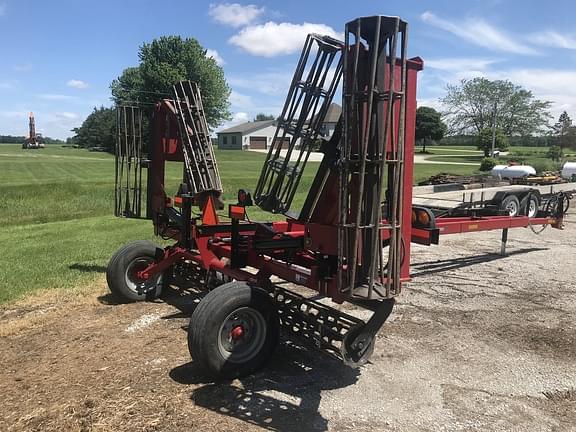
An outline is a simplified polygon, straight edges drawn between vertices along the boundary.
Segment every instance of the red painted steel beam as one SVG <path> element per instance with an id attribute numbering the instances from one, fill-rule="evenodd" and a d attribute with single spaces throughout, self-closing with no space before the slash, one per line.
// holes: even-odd
<path id="1" fill-rule="evenodd" d="M 554 218 L 530 218 L 526 216 L 519 216 L 515 217 L 505 216 L 495 216 L 484 218 L 454 218 L 458 220 L 452 220 L 452 218 L 441 218 L 436 220 L 436 225 L 439 230 L 441 235 L 459 233 L 482 231 L 510 228 L 527 227 L 530 225 L 544 225 L 548 224 L 553 225 L 558 221 Z"/>

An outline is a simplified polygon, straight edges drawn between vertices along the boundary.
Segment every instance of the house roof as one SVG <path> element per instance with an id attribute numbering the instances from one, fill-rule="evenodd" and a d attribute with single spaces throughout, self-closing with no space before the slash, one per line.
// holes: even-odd
<path id="1" fill-rule="evenodd" d="M 245 134 L 253 132 L 264 128 L 273 125 L 275 122 L 275 120 L 266 120 L 262 121 L 256 121 L 243 123 L 221 131 L 216 134 L 231 133 L 240 133 Z"/>
<path id="2" fill-rule="evenodd" d="M 339 119 L 342 112 L 342 107 L 339 105 L 335 103 L 331 103 L 331 104 L 328 109 L 324 121 L 326 123 L 337 123 Z"/>

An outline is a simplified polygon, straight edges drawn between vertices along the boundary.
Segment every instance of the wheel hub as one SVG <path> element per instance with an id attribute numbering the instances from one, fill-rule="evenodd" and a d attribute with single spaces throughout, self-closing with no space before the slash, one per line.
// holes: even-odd
<path id="1" fill-rule="evenodd" d="M 230 337 L 232 341 L 237 341 L 243 338 L 244 334 L 244 329 L 240 324 L 232 329 L 230 333 Z"/>
<path id="2" fill-rule="evenodd" d="M 220 329 L 218 341 L 218 347 L 222 356 L 232 363 L 242 363 L 247 361 L 256 356 L 261 349 L 264 343 L 266 335 L 266 325 L 264 317 L 257 310 L 247 307 L 243 307 L 230 314 L 223 322 Z"/>

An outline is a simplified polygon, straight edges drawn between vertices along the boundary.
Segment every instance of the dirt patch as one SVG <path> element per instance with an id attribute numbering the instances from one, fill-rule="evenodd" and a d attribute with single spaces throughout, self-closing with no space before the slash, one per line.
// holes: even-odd
<path id="1" fill-rule="evenodd" d="M 527 230 L 511 230 L 508 258 L 492 254 L 499 249 L 499 232 L 458 235 L 442 239 L 441 247 L 414 247 L 413 282 L 406 287 L 388 324 L 381 331 L 371 363 L 356 371 L 286 334 L 267 367 L 253 376 L 230 382 L 215 382 L 203 374 L 189 357 L 186 342 L 186 325 L 201 296 L 186 292 L 170 292 L 163 301 L 137 304 L 117 304 L 107 293 L 104 281 L 72 291 L 48 291 L 0 308 L 0 431 L 240 431 L 261 430 L 284 431 L 375 431 L 571 431 L 576 429 L 576 323 L 576 292 L 573 269 L 576 246 L 575 214 L 571 214 L 567 231 L 548 230 L 538 237 Z M 346 304 L 346 311 L 364 317 L 367 313 Z"/>

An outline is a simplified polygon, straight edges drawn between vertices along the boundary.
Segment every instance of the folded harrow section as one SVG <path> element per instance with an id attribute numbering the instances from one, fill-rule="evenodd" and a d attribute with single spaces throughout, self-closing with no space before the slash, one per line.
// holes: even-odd
<path id="1" fill-rule="evenodd" d="M 117 130 L 115 156 L 115 216 L 136 217 L 141 217 L 142 174 L 144 150 L 143 145 L 143 114 L 141 108 L 133 106 L 118 106 L 116 110 L 117 120 Z"/>
<path id="2" fill-rule="evenodd" d="M 343 115 L 344 121 L 343 136 L 339 164 L 340 169 L 339 224 L 339 252 L 338 279 L 339 289 L 353 297 L 371 298 L 389 298 L 400 293 L 400 274 L 404 240 L 402 231 L 403 223 L 404 190 L 406 83 L 407 79 L 406 36 L 407 24 L 396 17 L 377 16 L 357 19 L 348 23 L 345 30 Z M 382 239 L 387 239 L 385 243 L 389 246 L 386 255 Z M 407 178 L 407 186 L 411 188 L 411 181 Z"/>
<path id="3" fill-rule="evenodd" d="M 277 121 L 277 128 L 264 165 L 254 194 L 256 203 L 264 210 L 276 213 L 286 213 L 290 207 L 315 141 L 318 137 L 328 109 L 336 91 L 342 75 L 342 63 L 341 58 L 343 43 L 330 37 L 311 34 L 307 38 L 290 87 L 283 110 Z"/>
<path id="4" fill-rule="evenodd" d="M 207 191 L 213 191 L 222 192 L 222 186 L 205 115 L 199 87 L 196 83 L 189 81 L 182 81 L 173 86 L 175 114 L 177 118 L 185 168 L 185 178 L 189 188 L 188 192 L 192 194 Z"/>

